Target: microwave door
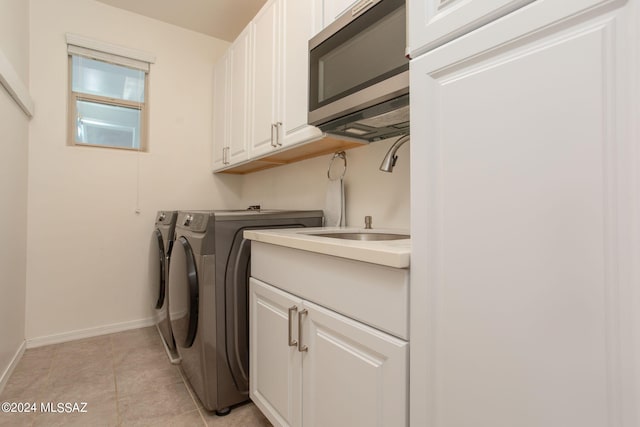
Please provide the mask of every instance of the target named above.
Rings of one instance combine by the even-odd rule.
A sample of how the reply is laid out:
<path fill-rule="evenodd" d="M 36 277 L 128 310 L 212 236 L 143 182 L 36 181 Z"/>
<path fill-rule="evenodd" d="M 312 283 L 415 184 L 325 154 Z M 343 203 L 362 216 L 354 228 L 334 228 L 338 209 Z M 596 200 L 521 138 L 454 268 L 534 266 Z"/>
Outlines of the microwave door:
<path fill-rule="evenodd" d="M 406 9 L 403 1 L 393 0 L 382 0 L 373 7 L 320 43 L 315 38 L 310 41 L 310 46 L 315 46 L 310 51 L 309 124 L 317 125 L 340 116 L 393 98 L 408 92 L 408 76 L 409 62 L 405 56 L 406 32 Z M 323 31 L 318 37 L 326 37 Z"/>

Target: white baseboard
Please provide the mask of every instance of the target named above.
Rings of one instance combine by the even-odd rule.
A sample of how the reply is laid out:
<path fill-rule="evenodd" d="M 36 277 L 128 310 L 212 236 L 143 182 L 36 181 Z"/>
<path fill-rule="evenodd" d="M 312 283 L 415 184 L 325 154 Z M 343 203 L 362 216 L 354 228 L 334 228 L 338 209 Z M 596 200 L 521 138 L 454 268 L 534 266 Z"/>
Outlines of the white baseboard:
<path fill-rule="evenodd" d="M 26 339 L 26 349 L 39 347 L 47 345 L 61 343 L 86 338 L 92 337 L 134 329 L 151 326 L 155 324 L 154 318 L 148 318 L 132 321 L 119 323 L 67 332 L 58 334 Z"/>
<path fill-rule="evenodd" d="M 20 345 L 10 363 L 4 371 L 0 377 L 0 395 L 3 391 L 9 378 L 18 364 L 22 357 L 25 351 L 26 347 L 26 341 L 22 341 L 21 345 Z"/>

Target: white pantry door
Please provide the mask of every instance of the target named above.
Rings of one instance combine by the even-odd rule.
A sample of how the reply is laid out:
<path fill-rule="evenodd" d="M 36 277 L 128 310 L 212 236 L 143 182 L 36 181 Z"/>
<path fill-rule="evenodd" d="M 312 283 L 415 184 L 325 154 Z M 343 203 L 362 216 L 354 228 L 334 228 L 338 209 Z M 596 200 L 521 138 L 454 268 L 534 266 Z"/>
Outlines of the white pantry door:
<path fill-rule="evenodd" d="M 569 0 L 555 1 L 533 0 L 407 0 L 408 10 L 408 44 L 411 58 L 415 58 L 424 53 L 483 26 L 515 12 L 534 15 L 538 14 L 538 10 L 518 10 L 528 5 L 535 3 L 546 3 L 543 8 L 553 9 L 553 13 L 560 18 L 574 14 L 593 7 L 600 3 L 612 3 L 606 0 Z"/>
<path fill-rule="evenodd" d="M 411 62 L 411 148 L 412 234 L 411 287 L 411 425 L 433 427 L 638 427 L 639 394 L 638 353 L 639 308 L 638 299 L 639 188 L 638 93 L 638 1 L 631 1 L 556 23 L 553 16 L 544 27 L 541 13 L 525 15 L 525 9 L 430 52 Z"/>

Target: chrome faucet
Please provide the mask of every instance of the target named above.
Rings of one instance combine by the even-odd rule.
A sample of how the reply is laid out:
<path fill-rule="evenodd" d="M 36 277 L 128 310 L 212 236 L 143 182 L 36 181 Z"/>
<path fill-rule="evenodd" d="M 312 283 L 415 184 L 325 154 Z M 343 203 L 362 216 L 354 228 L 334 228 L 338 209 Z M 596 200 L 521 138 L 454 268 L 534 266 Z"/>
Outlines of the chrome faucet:
<path fill-rule="evenodd" d="M 396 152 L 405 142 L 409 140 L 410 135 L 406 134 L 397 139 L 395 143 L 391 147 L 385 156 L 381 164 L 379 169 L 384 172 L 392 172 L 397 160 Z"/>

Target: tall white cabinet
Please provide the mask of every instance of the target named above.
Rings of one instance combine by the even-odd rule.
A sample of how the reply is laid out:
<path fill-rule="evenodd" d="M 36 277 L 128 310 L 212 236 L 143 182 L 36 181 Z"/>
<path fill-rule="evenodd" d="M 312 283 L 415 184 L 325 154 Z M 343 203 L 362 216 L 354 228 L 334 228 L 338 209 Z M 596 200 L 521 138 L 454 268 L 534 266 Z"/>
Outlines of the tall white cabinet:
<path fill-rule="evenodd" d="M 459 0 L 415 0 L 410 2 L 410 13 L 408 17 L 410 31 L 408 43 L 410 55 L 414 58 L 423 53 L 484 25 L 536 0 L 485 0 L 481 1 Z"/>
<path fill-rule="evenodd" d="M 409 0 L 410 16 L 410 38 L 414 52 L 427 52 L 411 61 L 411 199 L 412 203 L 411 320 L 411 425 L 433 427 L 489 426 L 548 427 L 637 427 L 640 423 L 640 367 L 639 156 L 639 14 L 637 1 L 534 1 L 432 51 L 429 43 L 462 31 L 454 12 L 442 22 L 430 24 L 423 13 L 436 10 L 438 2 Z M 491 5 L 512 7 L 522 2 L 484 1 L 487 10 L 471 9 L 484 3 L 449 0 L 440 4 L 467 7 L 471 13 L 458 19 L 490 14 Z"/>
<path fill-rule="evenodd" d="M 517 11 L 528 21 L 533 22 L 541 19 L 549 23 L 587 10 L 604 3 L 614 3 L 613 1 L 599 0 L 565 0 L 551 4 L 538 0 L 485 0 L 481 1 L 461 0 L 408 0 L 409 9 L 408 20 L 408 49 L 412 59 L 454 39 Z M 526 6 L 530 6 L 523 11 L 518 10 Z"/>

